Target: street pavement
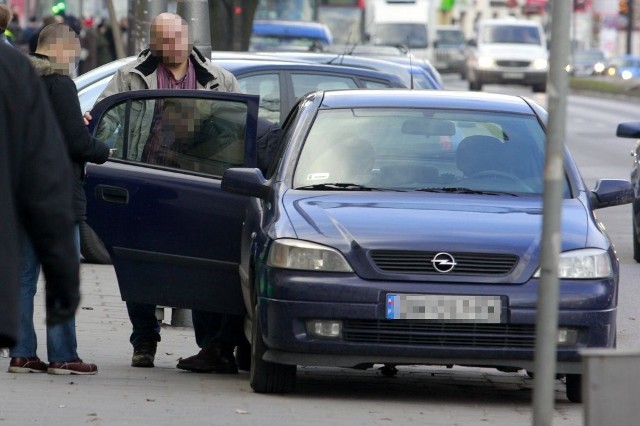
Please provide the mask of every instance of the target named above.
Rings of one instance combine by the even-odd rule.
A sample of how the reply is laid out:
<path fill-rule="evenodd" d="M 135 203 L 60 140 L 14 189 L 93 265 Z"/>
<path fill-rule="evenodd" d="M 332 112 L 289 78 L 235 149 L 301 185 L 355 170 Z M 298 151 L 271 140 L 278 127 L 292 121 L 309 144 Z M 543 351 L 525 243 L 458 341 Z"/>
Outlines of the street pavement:
<path fill-rule="evenodd" d="M 197 353 L 192 329 L 163 324 L 162 340 L 159 344 L 155 369 L 130 368 L 131 347 L 128 341 L 130 330 L 125 304 L 121 301 L 114 271 L 111 266 L 84 264 L 81 269 L 83 299 L 77 315 L 78 354 L 86 361 L 97 363 L 100 372 L 94 376 L 56 376 L 45 374 L 12 374 L 7 372 L 9 358 L 0 358 L 0 426 L 40 424 L 53 425 L 294 425 L 471 425 L 485 424 L 502 425 L 531 424 L 531 380 L 523 373 L 509 374 L 490 369 L 473 369 L 437 367 L 403 367 L 397 377 L 388 378 L 372 370 L 364 372 L 348 369 L 299 368 L 296 393 L 289 395 L 262 395 L 253 393 L 249 385 L 247 371 L 234 375 L 198 374 L 175 369 L 177 359 Z M 581 425 L 581 406 L 566 402 L 563 383 L 557 381 L 555 425 Z M 40 344 L 38 355 L 46 361 L 46 344 L 44 326 L 44 293 L 42 279 L 36 301 L 36 330 Z M 170 310 L 166 309 L 165 322 L 170 322 Z"/>

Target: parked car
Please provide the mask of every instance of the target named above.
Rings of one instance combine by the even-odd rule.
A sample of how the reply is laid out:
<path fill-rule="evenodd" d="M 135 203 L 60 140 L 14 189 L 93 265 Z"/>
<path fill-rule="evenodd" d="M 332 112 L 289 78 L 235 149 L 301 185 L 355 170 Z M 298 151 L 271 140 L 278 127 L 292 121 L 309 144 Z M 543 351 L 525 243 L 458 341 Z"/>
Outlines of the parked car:
<path fill-rule="evenodd" d="M 602 50 L 595 49 L 591 50 L 579 51 L 573 54 L 567 69 L 570 75 L 575 76 L 584 76 L 601 75 L 605 68 L 606 58 L 604 53 Z"/>
<path fill-rule="evenodd" d="M 621 78 L 625 80 L 636 78 L 640 78 L 640 56 L 630 55 L 623 55 L 612 59 L 608 64 L 605 72 L 608 76 Z"/>
<path fill-rule="evenodd" d="M 630 138 L 637 139 L 634 149 L 630 152 L 633 158 L 633 164 L 630 175 L 631 184 L 632 184 L 635 196 L 632 206 L 632 223 L 633 257 L 636 262 L 640 263 L 640 122 L 628 122 L 626 123 L 620 123 L 617 128 L 616 135 L 623 138 Z"/>
<path fill-rule="evenodd" d="M 464 72 L 468 81 L 470 90 L 475 91 L 481 90 L 484 84 L 514 84 L 531 86 L 534 92 L 544 92 L 546 88 L 546 83 L 548 68 L 548 55 L 545 36 L 541 24 L 535 21 L 512 19 L 488 19 L 479 22 L 477 38 L 471 41 L 467 52 L 465 68 Z"/>
<path fill-rule="evenodd" d="M 397 76 L 372 70 L 334 65 L 313 64 L 304 62 L 296 63 L 262 57 L 250 60 L 246 54 L 243 59 L 215 59 L 215 63 L 231 71 L 237 78 L 243 92 L 260 96 L 258 116 L 279 124 L 299 97 L 311 91 L 322 89 L 369 88 L 395 88 L 406 87 L 402 79 Z M 75 79 L 82 111 L 89 111 L 118 68 L 134 58 L 130 57 L 107 64 Z M 111 259 L 107 249 L 103 246 L 101 238 L 104 232 L 108 232 L 107 223 L 95 228 L 96 221 L 103 220 L 102 216 L 94 217 L 91 200 L 89 200 L 89 222 L 81 224 L 81 251 L 86 261 L 97 263 L 110 263 Z M 97 170 L 102 170 L 102 166 L 88 165 L 88 192 L 91 199 L 92 178 Z M 93 230 L 100 228 L 97 234 Z"/>
<path fill-rule="evenodd" d="M 368 367 L 425 364 L 493 366 L 504 371 L 533 370 L 537 296 L 540 272 L 540 245 L 546 112 L 530 100 L 511 96 L 438 91 L 362 91 L 320 92 L 307 95 L 293 108 L 284 125 L 279 155 L 265 175 L 255 168 L 229 168 L 222 179 L 223 192 L 252 197 L 243 218 L 240 271 L 243 299 L 250 322 L 252 350 L 250 383 L 255 392 L 280 393 L 294 390 L 297 366 Z M 570 401 L 580 401 L 581 375 L 580 348 L 615 346 L 619 270 L 617 257 L 607 234 L 594 218 L 593 210 L 631 202 L 632 190 L 628 180 L 600 180 L 594 190 L 588 190 L 569 152 L 565 151 L 562 214 L 557 372 L 566 375 L 566 392 Z M 186 292 L 183 283 L 171 291 Z"/>
<path fill-rule="evenodd" d="M 316 22 L 293 21 L 279 20 L 254 20 L 250 43 L 250 51 L 293 50 L 312 51 L 321 50 L 323 46 L 331 44 L 333 39 L 330 29 L 326 25 Z"/>
<path fill-rule="evenodd" d="M 409 59 L 408 57 L 392 56 L 381 58 L 348 55 L 341 53 L 322 53 L 300 52 L 275 52 L 268 52 L 268 56 L 273 56 L 301 61 L 360 68 L 375 70 L 396 75 L 401 78 L 407 87 L 412 87 L 416 89 L 434 89 L 438 90 L 443 88 L 441 83 L 439 74 L 435 71 L 437 77 L 431 74 L 428 63 L 423 61 Z"/>

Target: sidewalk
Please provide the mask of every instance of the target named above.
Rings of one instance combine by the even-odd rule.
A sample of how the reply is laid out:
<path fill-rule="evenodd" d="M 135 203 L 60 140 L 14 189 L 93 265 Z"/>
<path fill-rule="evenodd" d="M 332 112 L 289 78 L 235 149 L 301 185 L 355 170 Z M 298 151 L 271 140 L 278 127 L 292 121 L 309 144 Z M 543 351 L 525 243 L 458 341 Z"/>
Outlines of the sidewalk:
<path fill-rule="evenodd" d="M 111 266 L 84 264 L 81 271 L 83 298 L 77 316 L 78 353 L 82 359 L 98 364 L 99 372 L 94 376 L 55 376 L 44 374 L 7 374 L 9 358 L 0 358 L 0 425 L 46 424 L 51 425 L 77 425 L 81 424 L 138 425 L 146 424 L 163 425 L 211 424 L 210 417 L 223 411 L 243 410 L 241 406 L 220 407 L 219 399 L 215 398 L 226 387 L 240 388 L 247 393 L 251 392 L 246 373 L 231 376 L 192 374 L 175 368 L 178 358 L 193 355 L 198 351 L 191 328 L 163 326 L 154 369 L 137 369 L 129 366 L 132 350 L 129 342 L 130 326 L 124 302 L 120 298 L 114 271 Z M 46 343 L 44 327 L 44 293 L 41 279 L 36 299 L 35 320 L 39 344 L 38 355 L 46 362 Z"/>

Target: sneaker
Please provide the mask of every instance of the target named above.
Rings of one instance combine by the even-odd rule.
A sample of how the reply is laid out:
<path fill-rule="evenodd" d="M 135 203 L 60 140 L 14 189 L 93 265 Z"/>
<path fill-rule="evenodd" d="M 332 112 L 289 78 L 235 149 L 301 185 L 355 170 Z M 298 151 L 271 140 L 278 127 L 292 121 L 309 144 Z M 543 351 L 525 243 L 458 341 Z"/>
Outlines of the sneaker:
<path fill-rule="evenodd" d="M 38 357 L 14 357 L 16 358 L 11 358 L 8 370 L 8 372 L 13 373 L 47 373 L 47 367 L 46 363 L 42 362 Z"/>
<path fill-rule="evenodd" d="M 50 362 L 48 368 L 47 373 L 55 375 L 95 375 L 98 371 L 97 366 L 94 364 L 84 363 L 80 358 L 74 360 L 62 362 Z"/>
<path fill-rule="evenodd" d="M 154 359 L 157 349 L 157 343 L 160 337 L 152 336 L 149 337 L 140 339 L 140 341 L 135 345 L 131 363 L 131 367 L 151 368 L 154 367 Z"/>
<path fill-rule="evenodd" d="M 238 374 L 238 368 L 233 353 L 233 347 L 229 348 L 219 342 L 215 342 L 200 350 L 199 354 L 179 360 L 176 368 L 190 371 L 204 373 L 214 372 L 220 374 Z"/>

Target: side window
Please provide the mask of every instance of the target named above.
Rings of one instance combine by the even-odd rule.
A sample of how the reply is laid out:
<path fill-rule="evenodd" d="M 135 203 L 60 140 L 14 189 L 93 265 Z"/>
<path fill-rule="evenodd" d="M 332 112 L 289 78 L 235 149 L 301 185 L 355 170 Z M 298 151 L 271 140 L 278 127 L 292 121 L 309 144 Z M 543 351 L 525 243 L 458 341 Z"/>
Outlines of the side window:
<path fill-rule="evenodd" d="M 192 172 L 221 176 L 227 168 L 243 166 L 244 160 L 247 105 L 241 102 L 186 98 L 167 98 L 136 100 L 116 105 L 105 112 L 98 123 L 96 137 L 108 143 L 112 148 L 116 148 L 113 158 L 123 159 L 144 164 L 160 166 Z"/>
<path fill-rule="evenodd" d="M 271 159 L 265 175 L 267 179 L 271 178 L 277 169 L 281 159 L 288 140 L 291 139 L 295 126 L 290 124 L 296 122 L 301 108 L 298 102 L 292 109 L 283 124 L 282 128 L 285 133 L 281 133 L 280 137 L 278 141 L 278 145 L 274 150 L 274 154 Z"/>
<path fill-rule="evenodd" d="M 381 81 L 376 81 L 372 80 L 360 79 L 363 83 L 365 88 L 370 89 L 374 89 L 389 88 L 391 87 L 389 83 Z"/>
<path fill-rule="evenodd" d="M 291 74 L 295 99 L 299 98 L 307 93 L 319 90 L 352 89 L 359 87 L 352 78 L 333 75 L 307 74 Z"/>
<path fill-rule="evenodd" d="M 259 110 L 259 117 L 264 118 L 276 124 L 280 122 L 280 82 L 278 74 L 263 74 L 241 77 L 238 79 L 240 87 L 243 93 L 256 95 L 260 95 Z"/>

